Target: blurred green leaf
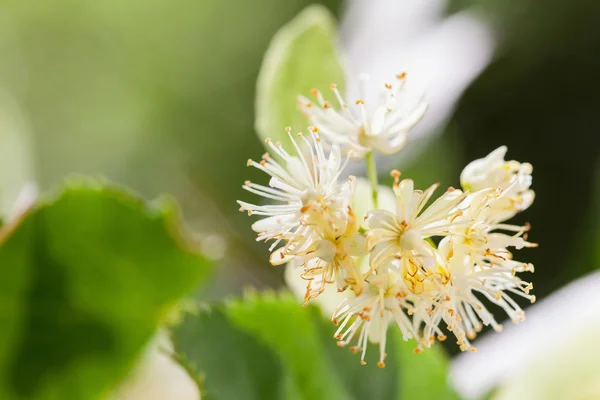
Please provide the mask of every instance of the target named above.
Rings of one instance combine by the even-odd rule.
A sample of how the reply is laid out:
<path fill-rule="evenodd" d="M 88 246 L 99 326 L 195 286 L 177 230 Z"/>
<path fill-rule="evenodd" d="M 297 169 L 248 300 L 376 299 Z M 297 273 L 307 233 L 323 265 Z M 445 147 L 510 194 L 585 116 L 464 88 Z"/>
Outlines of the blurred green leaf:
<path fill-rule="evenodd" d="M 172 333 L 176 351 L 184 357 L 185 363 L 189 364 L 204 378 L 203 391 L 203 398 L 214 399 L 246 399 L 250 400 L 275 399 L 279 397 L 279 387 L 282 380 L 282 371 L 279 358 L 253 337 L 238 328 L 233 326 L 221 308 L 214 308 L 209 311 L 202 311 L 197 315 L 187 314 L 183 321 Z"/>
<path fill-rule="evenodd" d="M 314 306 L 302 307 L 290 293 L 250 293 L 242 299 L 232 301 L 197 316 L 187 316 L 182 325 L 175 329 L 173 337 L 176 349 L 182 353 L 186 364 L 192 364 L 204 378 L 206 393 L 209 398 L 304 399 L 405 399 L 426 398 L 453 399 L 457 398 L 447 385 L 447 359 L 438 346 L 418 355 L 413 354 L 414 342 L 404 342 L 394 327 L 390 329 L 384 369 L 376 367 L 379 357 L 378 344 L 371 344 L 366 356 L 367 366 L 360 365 L 360 356 L 337 346 L 333 336 L 336 328 Z"/>
<path fill-rule="evenodd" d="M 82 180 L 70 181 L 58 197 L 45 202 L 23 215 L 19 221 L 5 225 L 1 232 L 4 240 L 0 248 L 0 266 L 2 273 L 0 284 L 0 318 L 3 326 L 0 335 L 0 399 L 94 399 L 105 393 L 126 374 L 157 326 L 181 297 L 196 286 L 209 271 L 207 262 L 187 246 L 174 201 L 164 200 L 149 206 L 129 193 L 103 182 Z"/>
<path fill-rule="evenodd" d="M 233 323 L 256 336 L 263 343 L 279 355 L 300 394 L 299 398 L 306 399 L 345 399 L 350 398 L 336 375 L 335 367 L 325 355 L 326 353 L 325 345 L 336 346 L 333 338 L 327 345 L 321 342 L 319 329 L 313 320 L 313 316 L 309 310 L 301 307 L 290 293 L 278 294 L 250 294 L 242 300 L 231 302 L 226 306 L 227 313 Z"/>
<path fill-rule="evenodd" d="M 446 399 L 450 400 L 459 399 L 453 390 L 449 387 L 447 382 L 448 372 L 448 359 L 440 345 L 436 345 L 418 354 L 413 353 L 416 346 L 414 341 L 404 341 L 399 330 L 391 328 L 388 333 L 388 341 L 396 344 L 396 352 L 400 366 L 400 377 L 398 381 L 399 394 L 398 399 L 404 400 L 417 398 L 428 399 Z"/>
<path fill-rule="evenodd" d="M 331 14 L 325 7 L 314 5 L 308 7 L 289 23 L 279 30 L 272 40 L 262 64 L 257 83 L 255 128 L 262 139 L 271 138 L 276 141 L 285 142 L 289 141 L 284 128 L 290 125 L 294 131 L 304 131 L 308 122 L 297 108 L 297 96 L 301 94 L 308 95 L 311 88 L 327 89 L 333 81 L 343 91 L 344 75 L 335 47 L 337 31 L 335 20 Z"/>

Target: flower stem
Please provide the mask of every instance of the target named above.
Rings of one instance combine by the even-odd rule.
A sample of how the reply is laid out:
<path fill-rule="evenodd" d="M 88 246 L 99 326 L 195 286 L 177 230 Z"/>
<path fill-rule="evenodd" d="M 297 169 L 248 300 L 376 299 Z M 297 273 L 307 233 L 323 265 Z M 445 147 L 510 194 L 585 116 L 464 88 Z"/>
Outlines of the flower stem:
<path fill-rule="evenodd" d="M 376 210 L 378 207 L 378 186 L 379 188 L 378 182 L 376 164 L 375 158 L 372 151 L 367 153 L 365 157 L 367 165 L 367 169 L 368 177 L 371 183 L 372 196 L 373 202 L 373 206 Z"/>

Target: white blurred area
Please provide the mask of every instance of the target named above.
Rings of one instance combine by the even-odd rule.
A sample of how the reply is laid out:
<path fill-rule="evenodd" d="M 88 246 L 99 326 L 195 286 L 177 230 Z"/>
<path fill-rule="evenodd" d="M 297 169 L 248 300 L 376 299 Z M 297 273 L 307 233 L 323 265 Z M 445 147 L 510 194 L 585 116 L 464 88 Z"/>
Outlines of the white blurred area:
<path fill-rule="evenodd" d="M 27 122 L 16 101 L 6 92 L 0 88 L 0 158 L 6 167 L 0 169 L 0 215 L 5 216 L 9 214 L 14 215 L 20 211 L 14 207 L 21 207 L 37 194 L 33 181 L 35 177 L 35 169 L 32 154 L 32 140 Z M 15 206 L 15 199 L 17 199 L 17 205 Z"/>
<path fill-rule="evenodd" d="M 493 388 L 498 388 L 492 398 L 498 400 L 539 400 L 600 399 L 600 324 L 600 310 L 598 296 L 600 289 L 600 272 L 595 272 L 572 283 L 542 301 L 531 306 L 526 311 L 526 320 L 516 325 L 506 322 L 502 333 L 488 333 L 476 341 L 477 353 L 460 354 L 452 363 L 450 377 L 457 391 L 466 399 L 483 399 Z"/>
<path fill-rule="evenodd" d="M 367 99 L 373 99 L 383 92 L 384 84 L 401 72 L 407 72 L 407 82 L 414 91 L 414 96 L 424 95 L 429 107 L 424 118 L 408 137 L 414 142 L 411 146 L 413 150 L 426 144 L 428 138 L 439 132 L 450 116 L 458 99 L 466 88 L 488 64 L 494 52 L 494 40 L 491 30 L 476 10 L 466 10 L 448 17 L 444 15 L 447 2 L 443 0 L 348 0 L 347 9 L 342 21 L 341 32 L 342 55 L 348 76 L 347 89 L 349 102 L 359 97 L 359 75 L 366 72 L 371 78 L 365 94 Z M 404 158 L 412 151 L 401 153 Z M 369 105 L 366 99 L 365 107 Z M 387 163 L 393 161 L 388 158 Z"/>
<path fill-rule="evenodd" d="M 169 338 L 165 332 L 160 332 L 150 344 L 130 375 L 113 394 L 105 400 L 200 400 L 200 393 L 195 383 L 183 368 L 169 357 L 164 351 L 173 351 Z"/>

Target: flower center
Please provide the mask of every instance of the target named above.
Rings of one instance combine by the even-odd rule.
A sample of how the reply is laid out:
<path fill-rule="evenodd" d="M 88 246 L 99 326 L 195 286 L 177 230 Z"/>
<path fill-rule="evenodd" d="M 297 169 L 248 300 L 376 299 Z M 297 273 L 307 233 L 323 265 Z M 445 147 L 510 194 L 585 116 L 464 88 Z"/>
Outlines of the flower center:
<path fill-rule="evenodd" d="M 405 251 L 417 249 L 421 248 L 423 239 L 420 231 L 416 229 L 408 229 L 401 234 L 399 238 L 399 245 L 400 249 Z"/>

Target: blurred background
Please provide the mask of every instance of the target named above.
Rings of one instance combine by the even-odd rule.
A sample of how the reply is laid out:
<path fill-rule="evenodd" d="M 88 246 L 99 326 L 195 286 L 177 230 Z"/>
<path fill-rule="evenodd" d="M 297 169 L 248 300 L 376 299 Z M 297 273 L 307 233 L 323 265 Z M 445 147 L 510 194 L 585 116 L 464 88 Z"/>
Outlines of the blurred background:
<path fill-rule="evenodd" d="M 268 265 L 266 245 L 255 242 L 248 217 L 238 211 L 237 199 L 254 200 L 240 188 L 244 180 L 265 178 L 245 166 L 247 158 L 259 156 L 264 150 L 254 131 L 254 104 L 256 80 L 263 56 L 274 33 L 312 1 L 126 0 L 83 1 L 55 0 L 51 2 L 7 1 L 0 3 L 0 197 L 5 212 L 23 183 L 34 179 L 43 190 L 55 187 L 70 174 L 100 175 L 130 187 L 149 198 L 168 192 L 180 202 L 187 223 L 199 234 L 205 252 L 218 263 L 218 272 L 203 298 L 218 298 L 237 293 L 246 286 L 277 287 L 284 285 L 283 270 Z M 541 246 L 520 256 L 536 265 L 535 292 L 539 300 L 574 279 L 600 266 L 600 169 L 600 31 L 600 2 L 588 0 L 504 0 L 406 1 L 328 0 L 323 3 L 340 19 L 340 52 L 350 75 L 366 69 L 376 75 L 398 55 L 400 66 L 431 67 L 430 100 L 432 107 L 415 139 L 399 157 L 383 160 L 382 178 L 393 167 L 398 167 L 422 188 L 436 181 L 456 187 L 462 166 L 504 144 L 509 146 L 508 158 L 533 163 L 537 201 L 521 218 L 534 226 L 529 238 Z M 413 56 L 405 61 L 403 51 Z"/>

